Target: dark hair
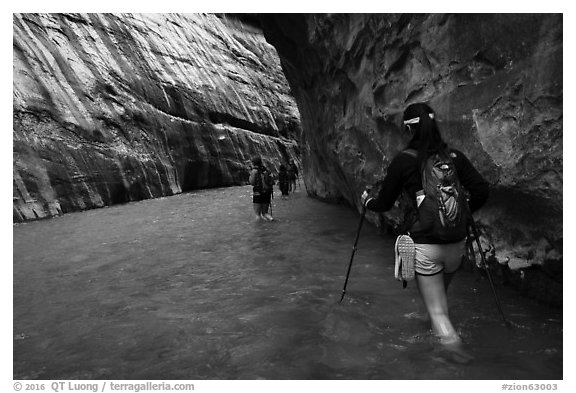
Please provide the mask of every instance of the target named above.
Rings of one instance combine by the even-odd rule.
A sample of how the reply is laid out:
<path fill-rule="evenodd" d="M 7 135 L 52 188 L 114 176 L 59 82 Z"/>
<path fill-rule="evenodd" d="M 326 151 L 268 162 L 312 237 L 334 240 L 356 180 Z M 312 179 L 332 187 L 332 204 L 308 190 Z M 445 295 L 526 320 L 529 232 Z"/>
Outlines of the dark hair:
<path fill-rule="evenodd" d="M 259 167 L 263 166 L 262 160 L 260 156 L 256 156 L 251 159 L 253 165 Z"/>
<path fill-rule="evenodd" d="M 443 156 L 448 155 L 446 151 L 447 147 L 441 136 L 435 120 L 434 112 L 426 103 L 416 103 L 408 106 L 404 111 L 403 120 L 405 122 L 418 118 L 418 122 L 411 124 L 404 123 L 405 127 L 409 127 L 413 131 L 413 135 L 407 147 L 418 150 L 418 166 L 421 168 L 430 154 L 437 152 Z"/>
<path fill-rule="evenodd" d="M 286 170 L 286 167 L 282 164 L 280 164 L 279 169 L 281 171 L 282 171 Z"/>

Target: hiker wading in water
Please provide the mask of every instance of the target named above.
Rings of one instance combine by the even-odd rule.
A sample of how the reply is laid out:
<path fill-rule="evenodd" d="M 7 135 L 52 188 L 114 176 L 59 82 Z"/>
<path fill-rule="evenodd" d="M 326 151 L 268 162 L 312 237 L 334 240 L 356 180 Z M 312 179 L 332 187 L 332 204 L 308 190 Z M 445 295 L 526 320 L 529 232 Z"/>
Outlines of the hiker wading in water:
<path fill-rule="evenodd" d="M 252 159 L 253 168 L 250 173 L 249 182 L 253 187 L 253 204 L 256 220 L 263 220 L 272 221 L 273 217 L 269 212 L 273 190 L 274 181 L 269 171 L 263 166 L 262 160 L 259 156 Z"/>
<path fill-rule="evenodd" d="M 286 169 L 285 165 L 281 164 L 279 167 L 278 178 L 278 182 L 279 188 L 281 192 L 281 197 L 282 199 L 286 199 L 288 197 L 289 193 L 289 184 L 288 173 Z"/>
<path fill-rule="evenodd" d="M 299 173 L 298 174 L 298 169 L 293 159 L 290 159 L 289 162 L 287 169 L 288 178 L 289 182 L 289 192 L 293 194 L 296 190 L 296 186 Z"/>
<path fill-rule="evenodd" d="M 413 219 L 406 223 L 411 245 L 413 240 L 412 258 L 417 285 L 431 321 L 433 331 L 439 338 L 444 347 L 471 358 L 461 349 L 461 339 L 451 322 L 448 313 L 447 289 L 455 273 L 460 266 L 465 249 L 466 223 L 470 214 L 465 206 L 460 213 L 464 215 L 463 229 L 449 236 L 445 236 L 437 230 L 440 224 L 435 224 L 434 220 L 440 221 L 438 204 L 427 212 L 424 207 L 431 204 L 440 189 L 423 197 L 423 184 L 422 179 L 427 163 L 440 158 L 454 167 L 459 184 L 469 195 L 468 204 L 471 212 L 478 210 L 487 200 L 490 187 L 461 151 L 449 148 L 442 139 L 431 108 L 422 102 L 407 107 L 403 116 L 405 131 L 412 136 L 407 148 L 394 157 L 387 170 L 387 174 L 376 197 L 372 198 L 366 190 L 362 195 L 361 200 L 366 209 L 381 212 L 389 210 L 404 190 L 412 201 Z M 463 206 L 466 198 L 462 196 Z M 447 210 L 445 204 L 442 209 Z"/>

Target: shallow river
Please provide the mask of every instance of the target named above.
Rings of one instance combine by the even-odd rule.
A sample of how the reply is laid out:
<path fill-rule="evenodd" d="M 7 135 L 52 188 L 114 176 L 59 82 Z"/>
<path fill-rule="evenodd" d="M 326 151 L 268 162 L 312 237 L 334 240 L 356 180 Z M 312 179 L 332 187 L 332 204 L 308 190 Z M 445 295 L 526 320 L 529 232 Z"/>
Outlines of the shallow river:
<path fill-rule="evenodd" d="M 508 288 L 497 288 L 502 305 L 514 328 L 508 329 L 500 320 L 488 282 L 464 271 L 457 274 L 449 291 L 450 311 L 454 322 L 474 360 L 468 364 L 455 363 L 435 343 L 414 283 L 405 288 L 393 278 L 392 238 L 380 234 L 374 226 L 364 223 L 344 301 L 338 304 L 358 225 L 359 215 L 348 207 L 325 204 L 307 197 L 302 189 L 285 201 L 276 196 L 273 206 L 274 222 L 255 222 L 252 218 L 251 187 L 234 187 L 201 191 L 67 215 L 56 219 L 13 225 L 14 290 L 14 379 L 357 379 L 531 379 L 562 379 L 563 357 L 563 313 L 521 297 Z"/>

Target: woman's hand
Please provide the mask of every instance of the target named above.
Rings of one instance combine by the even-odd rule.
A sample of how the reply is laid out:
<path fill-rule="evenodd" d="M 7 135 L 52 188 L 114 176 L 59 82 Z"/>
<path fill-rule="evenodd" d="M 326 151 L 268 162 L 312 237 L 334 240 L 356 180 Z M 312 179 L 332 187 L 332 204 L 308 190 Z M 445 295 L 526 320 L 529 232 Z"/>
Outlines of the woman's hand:
<path fill-rule="evenodd" d="M 363 206 L 366 206 L 367 201 L 369 200 L 370 190 L 368 187 L 367 189 L 365 189 L 361 196 L 361 202 Z"/>

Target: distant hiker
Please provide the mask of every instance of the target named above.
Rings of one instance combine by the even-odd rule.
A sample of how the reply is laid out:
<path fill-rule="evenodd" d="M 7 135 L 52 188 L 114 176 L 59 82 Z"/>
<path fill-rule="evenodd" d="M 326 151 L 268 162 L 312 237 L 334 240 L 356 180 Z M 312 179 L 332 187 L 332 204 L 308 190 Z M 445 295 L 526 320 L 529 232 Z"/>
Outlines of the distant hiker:
<path fill-rule="evenodd" d="M 389 166 L 378 195 L 374 199 L 365 191 L 360 199 L 367 209 L 380 212 L 389 210 L 404 190 L 412 201 L 413 217 L 407 224 L 408 243 L 402 243 L 397 253 L 401 253 L 404 260 L 412 258 L 417 286 L 431 320 L 433 330 L 445 347 L 465 357 L 470 356 L 461 350 L 461 339 L 448 316 L 447 290 L 454 273 L 459 269 L 465 248 L 468 213 L 463 187 L 469 195 L 469 207 L 472 212 L 476 211 L 486 202 L 489 192 L 489 185 L 462 152 L 448 147 L 442 139 L 431 108 L 422 102 L 407 107 L 404 113 L 403 120 L 405 130 L 412 137 L 406 149 L 395 156 Z M 434 183 L 444 176 L 452 180 L 450 185 Z"/>
<path fill-rule="evenodd" d="M 273 221 L 273 216 L 269 213 L 271 200 L 273 191 L 274 180 L 271 174 L 263 165 L 261 158 L 257 156 L 252 159 L 253 168 L 250 174 L 249 182 L 253 187 L 253 205 L 257 220 L 264 219 L 264 220 Z"/>
<path fill-rule="evenodd" d="M 289 189 L 289 184 L 288 173 L 285 165 L 281 164 L 279 168 L 278 178 L 279 188 L 281 192 L 283 200 L 284 199 L 288 197 Z"/>
<path fill-rule="evenodd" d="M 289 183 L 290 185 L 289 191 L 291 192 L 295 192 L 296 188 L 296 183 L 298 176 L 298 169 L 295 163 L 294 164 L 294 160 L 290 159 L 289 162 L 287 170 Z"/>

